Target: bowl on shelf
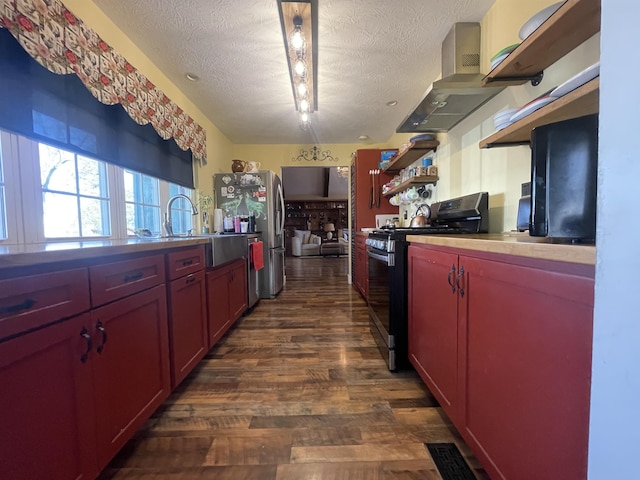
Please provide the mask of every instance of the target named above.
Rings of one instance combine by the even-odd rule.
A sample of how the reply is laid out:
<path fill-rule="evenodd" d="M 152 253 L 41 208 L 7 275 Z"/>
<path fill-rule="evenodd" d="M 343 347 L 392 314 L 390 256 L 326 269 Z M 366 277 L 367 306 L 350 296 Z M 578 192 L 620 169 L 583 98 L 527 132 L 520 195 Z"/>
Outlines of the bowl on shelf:
<path fill-rule="evenodd" d="M 516 43 L 506 47 L 502 49 L 498 52 L 490 59 L 491 63 L 490 69 L 492 70 L 508 57 L 510 53 L 514 51 L 520 44 Z"/>

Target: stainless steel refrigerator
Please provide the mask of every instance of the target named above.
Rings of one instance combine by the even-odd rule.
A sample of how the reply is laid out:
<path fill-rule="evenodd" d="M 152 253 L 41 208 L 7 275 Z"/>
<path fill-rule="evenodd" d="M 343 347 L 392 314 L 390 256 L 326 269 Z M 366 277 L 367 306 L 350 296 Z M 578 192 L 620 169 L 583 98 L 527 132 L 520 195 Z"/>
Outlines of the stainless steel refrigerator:
<path fill-rule="evenodd" d="M 259 283 L 260 298 L 274 298 L 281 290 L 285 282 L 284 269 L 284 258 L 285 254 L 284 239 L 284 201 L 281 180 L 274 171 L 260 171 L 256 173 L 229 173 L 217 174 L 213 175 L 215 206 L 223 210 L 223 215 L 255 216 L 257 232 L 261 232 L 264 245 L 264 268 L 260 270 Z"/>

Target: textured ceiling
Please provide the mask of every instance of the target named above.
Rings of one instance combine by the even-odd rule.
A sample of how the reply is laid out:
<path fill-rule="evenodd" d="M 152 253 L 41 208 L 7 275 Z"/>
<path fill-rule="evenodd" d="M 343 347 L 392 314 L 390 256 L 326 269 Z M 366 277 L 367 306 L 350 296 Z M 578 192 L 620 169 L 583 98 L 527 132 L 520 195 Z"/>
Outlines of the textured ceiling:
<path fill-rule="evenodd" d="M 370 136 L 369 142 L 386 142 L 404 118 L 421 99 L 430 84 L 439 75 L 441 43 L 454 22 L 480 20 L 495 0 L 318 0 L 318 110 L 312 114 L 310 131 L 302 131 L 298 126 L 276 0 L 139 0 L 92 0 L 201 110 L 233 143 L 272 144 L 357 143 L 360 135 Z M 193 83 L 184 78 L 187 71 L 198 75 L 200 81 Z M 390 99 L 399 102 L 394 108 L 385 105 Z"/>

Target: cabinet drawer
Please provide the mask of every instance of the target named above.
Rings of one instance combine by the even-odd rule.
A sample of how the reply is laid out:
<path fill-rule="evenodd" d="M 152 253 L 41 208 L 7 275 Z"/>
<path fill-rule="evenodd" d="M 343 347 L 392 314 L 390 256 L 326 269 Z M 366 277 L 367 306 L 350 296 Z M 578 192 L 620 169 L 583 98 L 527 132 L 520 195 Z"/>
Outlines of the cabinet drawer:
<path fill-rule="evenodd" d="M 89 309 L 89 289 L 88 274 L 85 268 L 35 275 L 4 280 L 0 281 L 0 339 L 9 336 L 66 318 Z"/>
<path fill-rule="evenodd" d="M 90 267 L 91 293 L 91 302 L 93 307 L 99 306 L 155 286 L 165 282 L 163 254 L 145 257 L 94 266 Z"/>
<path fill-rule="evenodd" d="M 198 271 L 204 268 L 204 247 L 195 247 L 167 254 L 167 272 L 170 280 L 172 280 Z"/>

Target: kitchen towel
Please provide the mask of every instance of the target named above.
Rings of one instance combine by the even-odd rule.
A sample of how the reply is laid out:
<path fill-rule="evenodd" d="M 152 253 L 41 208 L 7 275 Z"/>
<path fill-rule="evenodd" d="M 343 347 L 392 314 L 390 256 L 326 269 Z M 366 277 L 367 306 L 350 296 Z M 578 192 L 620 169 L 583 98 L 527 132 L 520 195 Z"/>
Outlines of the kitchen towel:
<path fill-rule="evenodd" d="M 263 241 L 257 241 L 259 242 L 254 242 L 250 244 L 250 260 L 253 264 L 255 270 L 258 271 L 264 268 L 263 245 Z"/>

